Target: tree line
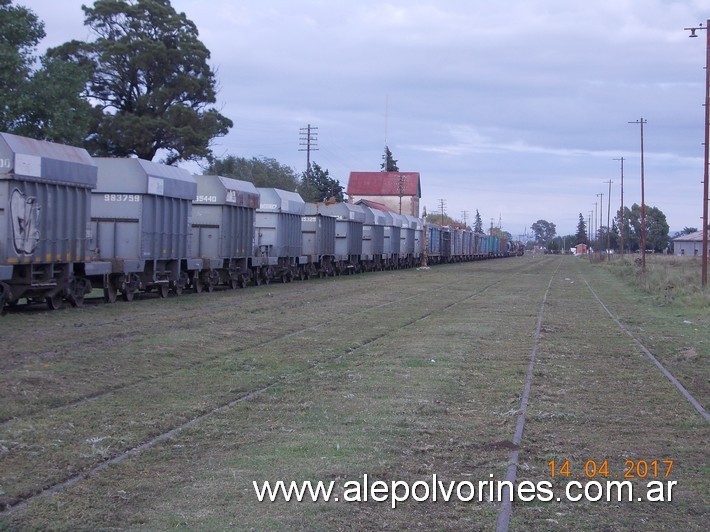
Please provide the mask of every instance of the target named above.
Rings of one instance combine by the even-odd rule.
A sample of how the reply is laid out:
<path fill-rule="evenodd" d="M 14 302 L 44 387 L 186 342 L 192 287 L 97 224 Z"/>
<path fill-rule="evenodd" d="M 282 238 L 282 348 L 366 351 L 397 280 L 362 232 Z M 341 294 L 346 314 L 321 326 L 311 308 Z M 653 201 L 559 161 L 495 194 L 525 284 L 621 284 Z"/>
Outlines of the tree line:
<path fill-rule="evenodd" d="M 573 247 L 579 244 L 586 244 L 599 251 L 607 249 L 621 250 L 621 227 L 623 219 L 623 243 L 625 252 L 636 252 L 641 250 L 641 237 L 642 233 L 641 214 L 641 206 L 635 203 L 630 207 L 624 207 L 618 210 L 610 225 L 602 225 L 596 228 L 589 228 L 587 221 L 580 212 L 576 233 L 562 236 L 557 235 L 555 224 L 544 220 L 539 220 L 531 225 L 534 236 L 534 243 L 551 251 L 556 252 Z M 664 213 L 658 207 L 645 205 L 645 235 L 646 249 L 661 253 L 668 250 L 672 243 L 669 227 Z M 679 233 L 675 237 L 697 231 L 697 228 L 685 228 Z"/>
<path fill-rule="evenodd" d="M 254 182 L 256 186 L 271 186 L 299 192 L 306 201 L 343 200 L 344 191 L 338 180 L 330 176 L 328 170 L 313 162 L 300 174 L 270 158 L 215 157 L 210 146 L 214 140 L 227 134 L 234 122 L 216 109 L 217 83 L 215 73 L 209 65 L 210 52 L 200 40 L 197 26 L 182 13 L 176 12 L 169 0 L 96 0 L 92 6 L 82 6 L 85 24 L 96 38 L 89 42 L 74 40 L 49 49 L 41 57 L 36 54 L 37 46 L 46 35 L 44 23 L 28 8 L 13 4 L 12 0 L 0 0 L 0 55 L 3 65 L 0 73 L 0 131 L 85 148 L 92 156 L 137 157 L 173 165 L 183 161 L 195 161 L 201 164 L 205 174 L 213 173 Z"/>

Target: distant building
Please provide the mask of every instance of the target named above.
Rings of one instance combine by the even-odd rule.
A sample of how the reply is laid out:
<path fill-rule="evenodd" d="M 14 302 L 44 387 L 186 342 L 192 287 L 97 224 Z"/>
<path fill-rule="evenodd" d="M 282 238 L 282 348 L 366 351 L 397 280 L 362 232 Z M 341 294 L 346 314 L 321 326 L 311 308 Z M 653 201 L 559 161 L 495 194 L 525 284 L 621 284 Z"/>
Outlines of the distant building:
<path fill-rule="evenodd" d="M 575 245 L 574 252 L 572 252 L 576 255 L 583 255 L 587 253 L 588 247 L 586 244 L 582 243 Z"/>
<path fill-rule="evenodd" d="M 379 203 L 398 213 L 419 217 L 421 192 L 419 172 L 351 172 L 347 188 L 350 203 L 355 203 L 360 200 L 366 200 Z"/>
<path fill-rule="evenodd" d="M 698 231 L 693 233 L 682 235 L 673 239 L 674 249 L 674 254 L 681 256 L 702 256 L 702 231 Z"/>
<path fill-rule="evenodd" d="M 353 203 L 357 205 L 363 205 L 375 209 L 386 212 L 398 213 L 398 209 L 397 211 L 382 203 L 377 202 L 370 200 L 363 199 L 359 199 Z"/>

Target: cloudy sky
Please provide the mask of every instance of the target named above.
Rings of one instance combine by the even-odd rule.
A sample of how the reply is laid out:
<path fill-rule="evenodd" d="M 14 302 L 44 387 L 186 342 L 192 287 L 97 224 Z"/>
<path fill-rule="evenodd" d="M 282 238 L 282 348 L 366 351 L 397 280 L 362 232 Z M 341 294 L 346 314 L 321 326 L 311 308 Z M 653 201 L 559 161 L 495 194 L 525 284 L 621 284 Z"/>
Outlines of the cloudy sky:
<path fill-rule="evenodd" d="M 696 26 L 710 17 L 706 0 L 404 0 L 172 0 L 172 5 L 196 24 L 218 76 L 220 111 L 235 122 L 229 135 L 214 142 L 217 156 L 269 157 L 302 172 L 307 159 L 299 144 L 300 127 L 317 126 L 317 149 L 311 158 L 345 186 L 351 171 L 379 171 L 385 144 L 389 146 L 401 170 L 421 172 L 423 204 L 429 211 L 438 210 L 442 198 L 451 217 L 471 220 L 478 209 L 487 227 L 493 222 L 517 237 L 539 218 L 556 223 L 559 234 L 575 233 L 579 212 L 586 218 L 603 198 L 603 217 L 606 222 L 608 181 L 612 180 L 612 213 L 620 202 L 620 157 L 624 158 L 624 204 L 640 203 L 640 125 L 628 123 L 647 119 L 644 129 L 646 204 L 659 207 L 666 215 L 672 231 L 701 226 L 705 87 L 705 30 L 692 40 L 683 27 Z M 83 23 L 81 4 L 90 0 L 14 0 L 32 9 L 45 23 L 47 36 L 41 47 L 54 46 L 73 38 L 94 39 Z"/>

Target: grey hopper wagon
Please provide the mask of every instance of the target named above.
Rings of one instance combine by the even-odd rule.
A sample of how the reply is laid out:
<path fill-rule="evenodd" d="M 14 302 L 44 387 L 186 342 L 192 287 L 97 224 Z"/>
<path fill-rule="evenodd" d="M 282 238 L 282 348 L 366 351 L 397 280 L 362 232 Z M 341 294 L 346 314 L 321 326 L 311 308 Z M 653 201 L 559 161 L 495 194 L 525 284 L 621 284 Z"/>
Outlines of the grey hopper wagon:
<path fill-rule="evenodd" d="M 298 274 L 298 265 L 306 262 L 306 258 L 302 254 L 301 219 L 304 213 L 305 203 L 298 193 L 273 188 L 257 188 L 260 195 L 260 205 L 256 212 L 255 218 L 254 241 L 254 255 L 251 260 L 255 283 L 268 282 L 273 279 L 279 279 L 283 282 L 288 282 Z"/>
<path fill-rule="evenodd" d="M 360 264 L 363 244 L 363 226 L 365 219 L 364 209 L 360 206 L 348 203 L 338 203 L 332 204 L 316 203 L 317 212 L 336 217 L 336 230 L 334 264 L 336 274 L 359 272 L 361 268 Z"/>
<path fill-rule="evenodd" d="M 313 276 L 323 277 L 335 274 L 334 265 L 336 222 L 336 218 L 319 211 L 318 204 L 306 203 L 304 213 L 301 220 L 302 242 L 302 253 L 307 261 L 299 267 L 307 278 Z"/>
<path fill-rule="evenodd" d="M 7 304 L 16 304 L 22 297 L 29 301 L 45 300 L 50 308 L 58 308 L 66 297 L 75 306 L 83 304 L 84 295 L 92 289 L 86 277 L 85 264 L 90 258 L 88 238 L 90 231 L 90 190 L 96 186 L 97 170 L 95 163 L 85 150 L 64 145 L 21 137 L 6 133 L 0 133 L 0 310 Z"/>
<path fill-rule="evenodd" d="M 362 266 L 365 271 L 383 270 L 384 234 L 386 219 L 384 212 L 366 205 L 360 205 L 364 213 L 363 233 Z"/>
<path fill-rule="evenodd" d="M 407 215 L 393 214 L 394 221 L 399 224 L 400 230 L 400 244 L 398 262 L 399 268 L 407 268 L 413 266 L 414 262 L 415 234 L 415 230 Z"/>
<path fill-rule="evenodd" d="M 409 226 L 413 233 L 413 265 L 419 264 L 422 258 L 424 241 L 423 234 L 423 227 L 422 220 L 415 216 L 409 215 L 405 215 L 405 217 L 409 222 Z"/>
<path fill-rule="evenodd" d="M 399 259 L 401 243 L 401 234 L 402 230 L 401 225 L 400 215 L 392 212 L 385 211 L 383 214 L 385 218 L 385 224 L 383 234 L 384 241 L 383 248 L 383 265 L 384 269 L 394 269 L 399 267 Z"/>
<path fill-rule="evenodd" d="M 201 292 L 203 288 L 211 291 L 216 285 L 226 285 L 233 288 L 246 286 L 251 278 L 251 259 L 253 250 L 255 213 L 259 205 L 260 195 L 253 183 L 214 175 L 199 175 L 194 177 L 197 183 L 197 195 L 193 202 L 192 225 L 192 236 L 193 254 L 202 260 L 202 270 L 193 272 L 192 284 L 196 292 Z"/>
<path fill-rule="evenodd" d="M 166 297 L 170 288 L 178 295 L 190 284 L 189 272 L 201 269 L 201 260 L 192 258 L 191 245 L 192 202 L 196 196 L 197 184 L 188 170 L 137 159 L 95 158 L 98 168 L 97 188 L 92 195 L 92 228 L 96 260 L 111 262 L 111 272 L 102 279 L 106 300 L 114 301 L 119 290 L 125 300 L 132 300 L 138 291 L 157 290 L 161 297 Z"/>

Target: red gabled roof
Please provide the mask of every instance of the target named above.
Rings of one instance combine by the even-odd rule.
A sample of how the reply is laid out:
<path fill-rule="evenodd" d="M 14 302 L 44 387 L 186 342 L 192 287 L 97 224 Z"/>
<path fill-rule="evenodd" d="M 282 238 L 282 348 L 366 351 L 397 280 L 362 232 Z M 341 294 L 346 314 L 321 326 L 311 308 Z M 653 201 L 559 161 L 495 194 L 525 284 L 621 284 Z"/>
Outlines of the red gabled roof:
<path fill-rule="evenodd" d="M 420 178 L 419 172 L 351 172 L 347 188 L 347 195 L 374 196 L 401 196 L 399 195 L 421 197 Z"/>
<path fill-rule="evenodd" d="M 365 199 L 361 199 L 355 202 L 356 205 L 364 205 L 368 207 L 382 211 L 387 212 L 397 213 L 397 211 L 381 203 L 370 200 Z"/>

